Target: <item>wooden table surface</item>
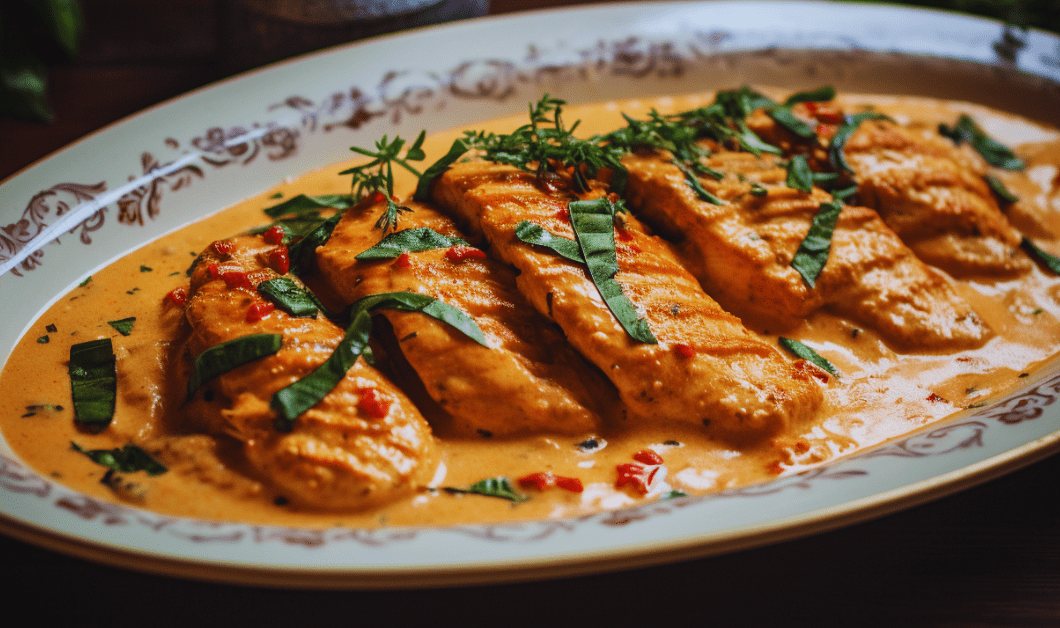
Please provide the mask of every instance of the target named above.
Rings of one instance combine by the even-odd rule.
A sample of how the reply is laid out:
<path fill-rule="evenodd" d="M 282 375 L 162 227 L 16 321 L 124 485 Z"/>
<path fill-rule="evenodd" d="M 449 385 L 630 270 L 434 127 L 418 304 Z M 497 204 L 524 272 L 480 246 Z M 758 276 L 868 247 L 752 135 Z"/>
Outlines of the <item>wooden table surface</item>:
<path fill-rule="evenodd" d="M 130 572 L 69 557 L 0 537 L 0 594 L 9 608 L 29 608 L 34 626 L 76 621 L 97 624 L 114 621 L 142 626 L 216 625 L 238 619 L 240 625 L 367 625 L 385 621 L 388 626 L 445 624 L 515 626 L 585 625 L 650 626 L 657 624 L 712 626 L 1060 626 L 1060 456 L 1054 456 L 1012 474 L 938 501 L 840 530 L 739 553 L 626 572 L 531 583 L 448 589 L 386 592 L 283 591 L 205 583 Z M 51 99 L 58 118 L 50 126 L 0 118 L 0 180 L 80 137 L 136 111 L 225 76 L 219 50 L 220 24 L 215 0 L 82 0 L 89 28 L 79 60 L 51 70 Z M 543 0 L 522 2 L 493 0 L 491 13 L 571 3 Z"/>

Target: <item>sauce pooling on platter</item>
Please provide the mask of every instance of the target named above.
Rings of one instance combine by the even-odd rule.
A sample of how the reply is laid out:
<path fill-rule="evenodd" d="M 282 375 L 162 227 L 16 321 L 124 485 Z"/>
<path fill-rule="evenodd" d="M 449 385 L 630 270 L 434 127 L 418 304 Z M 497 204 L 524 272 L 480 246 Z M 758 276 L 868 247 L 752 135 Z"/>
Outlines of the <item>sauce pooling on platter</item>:
<path fill-rule="evenodd" d="M 87 494 L 177 515 L 286 525 L 374 527 L 563 517 L 768 481 L 909 433 L 1010 390 L 1060 349 L 1060 220 L 1060 132 L 968 103 L 815 90 L 795 93 L 746 89 L 573 107 L 546 97 L 530 107 L 530 118 L 510 118 L 407 142 L 385 138 L 358 159 L 287 183 L 145 246 L 84 281 L 42 315 L 8 360 L 0 380 L 0 426 L 7 441 L 36 470 Z"/>

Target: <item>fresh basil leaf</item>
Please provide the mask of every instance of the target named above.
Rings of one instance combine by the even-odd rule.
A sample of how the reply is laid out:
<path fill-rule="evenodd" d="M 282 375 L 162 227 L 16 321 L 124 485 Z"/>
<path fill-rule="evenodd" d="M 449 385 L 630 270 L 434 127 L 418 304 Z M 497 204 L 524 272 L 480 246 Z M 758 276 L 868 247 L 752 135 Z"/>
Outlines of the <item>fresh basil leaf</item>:
<path fill-rule="evenodd" d="M 321 223 L 303 238 L 289 246 L 289 253 L 291 261 L 291 271 L 298 275 L 310 272 L 315 266 L 315 250 L 326 243 L 343 215 L 338 212 Z"/>
<path fill-rule="evenodd" d="M 421 227 L 394 232 L 387 235 L 378 243 L 357 255 L 354 259 L 361 260 L 393 259 L 407 252 L 418 252 L 469 244 L 459 237 L 452 237 L 441 234 L 428 227 Z"/>
<path fill-rule="evenodd" d="M 281 347 L 283 337 L 279 334 L 251 334 L 221 343 L 209 348 L 195 359 L 193 371 L 189 379 L 187 397 L 190 399 L 202 384 L 218 376 L 250 362 L 276 353 Z"/>
<path fill-rule="evenodd" d="M 271 217 L 278 218 L 285 216 L 299 215 L 308 213 L 318 215 L 320 210 L 327 209 L 346 210 L 355 203 L 350 194 L 337 194 L 312 196 L 301 194 L 285 201 L 265 209 L 264 212 Z"/>
<path fill-rule="evenodd" d="M 547 248 L 567 259 L 575 262 L 584 264 L 585 260 L 576 241 L 554 235 L 538 225 L 529 221 L 522 221 L 517 226 L 515 232 L 517 238 L 522 242 Z"/>
<path fill-rule="evenodd" d="M 801 120 L 795 117 L 790 107 L 782 106 L 765 109 L 767 115 L 783 127 L 800 137 L 806 139 L 814 139 L 817 137 L 815 129 Z"/>
<path fill-rule="evenodd" d="M 641 342 L 654 344 L 658 342 L 652 333 L 646 320 L 641 317 L 614 277 L 619 270 L 614 240 L 614 210 L 610 201 L 604 196 L 590 201 L 574 201 L 569 204 L 571 220 L 578 243 L 592 279 L 603 299 L 622 327 L 631 337 Z"/>
<path fill-rule="evenodd" d="M 374 294 L 363 298 L 351 305 L 349 317 L 350 323 L 343 338 L 332 354 L 310 374 L 274 394 L 269 406 L 279 415 L 273 426 L 282 431 L 290 431 L 294 419 L 321 401 L 339 384 L 361 355 L 365 355 L 367 360 L 369 338 L 372 330 L 371 312 L 380 309 L 392 309 L 421 312 L 452 326 L 480 344 L 486 345 L 484 334 L 472 319 L 459 310 L 427 295 L 404 292 Z"/>
<path fill-rule="evenodd" d="M 857 193 L 858 186 L 856 184 L 848 187 L 837 190 L 833 190 L 831 193 L 834 199 L 838 201 L 844 201 Z"/>
<path fill-rule="evenodd" d="M 279 416 L 273 425 L 280 431 L 290 431 L 293 421 L 300 415 L 321 401 L 345 378 L 346 374 L 365 350 L 368 345 L 371 329 L 371 316 L 365 309 L 354 316 L 342 340 L 329 357 L 309 375 L 276 392 L 271 399 L 270 406 Z"/>
<path fill-rule="evenodd" d="M 989 137 L 975 122 L 968 114 L 961 114 L 955 126 L 949 127 L 943 124 L 939 124 L 939 133 L 951 139 L 957 144 L 968 142 L 989 164 L 1003 169 L 1014 170 L 1022 170 L 1025 166 L 1023 160 L 1019 158 L 1007 147 Z"/>
<path fill-rule="evenodd" d="M 474 494 L 505 499 L 515 502 L 521 502 L 529 499 L 527 496 L 517 493 L 514 489 L 509 479 L 502 477 L 494 477 L 481 480 L 465 488 L 445 487 L 444 490 L 451 493 Z"/>
<path fill-rule="evenodd" d="M 788 162 L 786 178 L 786 185 L 790 188 L 811 194 L 814 182 L 814 176 L 810 168 L 806 159 L 803 155 L 794 155 Z"/>
<path fill-rule="evenodd" d="M 698 198 L 715 205 L 721 205 L 725 203 L 722 200 L 705 189 L 700 182 L 697 176 L 691 171 L 678 162 L 673 163 L 682 171 L 685 176 L 686 181 L 693 190 Z"/>
<path fill-rule="evenodd" d="M 779 155 L 783 152 L 780 148 L 767 143 L 747 127 L 745 122 L 741 120 L 736 123 L 738 133 L 734 136 L 742 148 L 751 152 L 757 157 L 764 153 Z"/>
<path fill-rule="evenodd" d="M 299 285 L 292 279 L 288 277 L 279 277 L 259 283 L 257 288 L 260 293 L 284 311 L 293 316 L 316 318 L 320 307 L 319 301 L 307 290 Z"/>
<path fill-rule="evenodd" d="M 1019 201 L 1019 197 L 1009 191 L 1000 179 L 989 175 L 984 177 L 986 182 L 994 194 L 1003 202 L 1009 204 L 1015 203 Z"/>
<path fill-rule="evenodd" d="M 112 321 L 108 321 L 108 324 L 116 330 L 123 336 L 128 336 L 132 333 L 136 317 L 128 317 L 128 318 Z"/>
<path fill-rule="evenodd" d="M 807 285 L 813 289 L 817 278 L 827 262 L 833 233 L 843 206 L 841 202 L 831 201 L 822 204 L 813 219 L 809 230 L 792 260 L 791 266 L 798 271 Z"/>
<path fill-rule="evenodd" d="M 288 244 L 296 237 L 305 236 L 322 223 L 325 219 L 320 212 L 306 212 L 301 214 L 285 217 L 249 230 L 245 233 L 252 235 L 259 235 L 278 225 L 285 232 L 281 243 Z"/>
<path fill-rule="evenodd" d="M 447 154 L 426 169 L 418 181 L 413 199 L 417 201 L 425 202 L 430 200 L 430 186 L 437 177 L 441 176 L 444 172 L 471 148 L 465 139 L 456 139 Z"/>
<path fill-rule="evenodd" d="M 70 349 L 68 370 L 71 381 L 72 398 L 76 420 L 83 425 L 100 430 L 109 425 L 114 415 L 116 399 L 116 361 L 111 340 L 105 338 L 73 345 Z"/>
<path fill-rule="evenodd" d="M 830 86 L 823 86 L 812 90 L 806 91 L 793 94 L 786 99 L 784 104 L 790 106 L 802 102 L 821 102 L 833 100 L 836 95 L 836 91 L 834 87 Z"/>
<path fill-rule="evenodd" d="M 75 443 L 71 442 L 72 448 L 88 457 L 96 463 L 114 471 L 122 473 L 130 473 L 142 471 L 153 477 L 167 472 L 167 468 L 152 457 L 145 451 L 137 446 L 129 444 L 121 448 L 92 450 L 87 450 Z"/>
<path fill-rule="evenodd" d="M 365 296 L 350 306 L 351 320 L 362 311 L 374 311 L 382 309 L 392 309 L 411 312 L 420 312 L 450 325 L 479 344 L 487 346 L 485 336 L 474 320 L 458 309 L 428 295 L 408 292 L 393 292 Z"/>
<path fill-rule="evenodd" d="M 1031 257 L 1044 265 L 1055 274 L 1060 274 L 1060 258 L 1050 254 L 1041 249 L 1037 246 L 1027 237 L 1023 237 L 1020 245 Z"/>
<path fill-rule="evenodd" d="M 891 120 L 887 115 L 869 111 L 847 116 L 844 121 L 838 128 L 831 140 L 828 147 L 828 154 L 829 160 L 838 173 L 853 172 L 845 158 L 843 151 L 846 143 L 849 138 L 865 120 Z"/>
<path fill-rule="evenodd" d="M 796 340 L 784 337 L 780 337 L 778 340 L 781 346 L 799 358 L 809 361 L 833 375 L 838 376 L 838 371 L 829 361 L 821 356 L 811 348 Z"/>

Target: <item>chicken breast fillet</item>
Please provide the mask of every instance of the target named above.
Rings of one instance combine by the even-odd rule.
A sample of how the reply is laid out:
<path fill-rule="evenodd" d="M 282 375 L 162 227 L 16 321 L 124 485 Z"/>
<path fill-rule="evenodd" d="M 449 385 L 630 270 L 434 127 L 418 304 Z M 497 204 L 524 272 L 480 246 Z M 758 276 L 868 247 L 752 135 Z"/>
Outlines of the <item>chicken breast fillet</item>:
<path fill-rule="evenodd" d="M 955 276 L 1013 276 L 1029 271 L 1033 263 L 1020 251 L 1021 234 L 1007 221 L 983 176 L 988 171 L 985 162 L 965 147 L 958 147 L 932 129 L 916 130 L 903 127 L 889 120 L 872 119 L 863 121 L 845 143 L 843 153 L 858 186 L 857 200 L 878 212 L 885 222 L 922 260 Z M 799 153 L 806 155 L 815 169 L 827 168 L 823 145 L 799 139 L 759 110 L 748 119 L 748 125 L 766 141 L 782 148 L 787 155 Z M 806 102 L 795 107 L 795 113 L 812 120 Z M 834 133 L 834 125 L 827 133 Z"/>
<path fill-rule="evenodd" d="M 658 231 L 678 242 L 683 259 L 705 288 L 724 308 L 777 333 L 793 327 L 819 308 L 826 307 L 878 331 L 888 341 L 907 349 L 935 349 L 974 346 L 983 343 L 991 334 L 965 300 L 958 295 L 948 279 L 919 260 L 870 208 L 845 206 L 839 214 L 826 263 L 811 288 L 791 263 L 822 204 L 832 200 L 829 194 L 815 187 L 808 193 L 786 186 L 786 171 L 770 156 L 757 157 L 745 152 L 715 152 L 702 163 L 724 177 L 699 176 L 698 183 L 721 203 L 701 199 L 669 153 L 643 152 L 622 160 L 630 172 L 627 193 L 635 212 Z"/>
<path fill-rule="evenodd" d="M 487 258 L 481 250 L 458 246 L 408 253 L 396 259 L 356 260 L 356 256 L 379 242 L 384 232 L 374 227 L 386 204 L 363 204 L 347 211 L 325 246 L 317 250 L 317 264 L 329 286 L 347 303 L 377 293 L 404 292 L 427 294 L 457 308 L 471 316 L 486 335 L 488 347 L 482 346 L 448 325 L 421 313 L 386 310 L 381 312 L 390 322 L 404 357 L 423 382 L 429 395 L 453 417 L 453 426 L 458 433 L 500 436 L 534 433 L 590 433 L 600 429 L 602 422 L 594 401 L 616 396 L 611 385 L 576 354 L 551 322 L 540 316 L 517 290 L 513 271 L 507 266 Z M 411 212 L 400 214 L 401 229 L 430 229 L 445 236 L 464 239 L 451 219 L 426 204 L 410 203 Z"/>
<path fill-rule="evenodd" d="M 518 224 L 526 219 L 559 237 L 574 239 L 567 206 L 576 197 L 554 181 L 550 187 L 539 187 L 536 176 L 508 166 L 473 160 L 455 165 L 432 184 L 432 194 L 441 206 L 452 212 L 471 235 L 489 242 L 490 253 L 518 269 L 518 286 L 538 311 L 558 324 L 572 345 L 614 383 L 624 401 L 640 419 L 702 423 L 719 436 L 736 440 L 775 434 L 813 415 L 823 401 L 820 386 L 772 347 L 760 340 L 704 293 L 695 278 L 681 267 L 667 243 L 650 235 L 634 217 L 622 215 L 615 246 L 619 270 L 615 278 L 649 326 L 659 344 L 642 343 L 630 337 L 611 313 L 583 264 L 563 258 L 542 247 L 521 242 L 514 233 Z"/>
<path fill-rule="evenodd" d="M 248 309 L 263 302 L 254 287 L 278 275 L 264 264 L 269 252 L 276 247 L 255 236 L 241 236 L 226 241 L 221 254 L 213 245 L 202 254 L 192 274 L 186 314 L 192 329 L 188 345 L 192 358 L 221 343 L 252 334 L 281 334 L 282 344 L 278 352 L 230 370 L 205 383 L 188 406 L 211 433 L 228 435 L 241 442 L 246 461 L 284 497 L 296 504 L 315 509 L 350 510 L 377 505 L 406 495 L 426 485 L 435 468 L 435 444 L 429 426 L 406 396 L 375 369 L 359 359 L 336 388 L 319 403 L 296 418 L 289 433 L 273 427 L 278 414 L 269 407 L 272 394 L 305 376 L 325 361 L 344 336 L 343 330 L 323 317 L 293 317 L 278 308 L 255 322 Z"/>

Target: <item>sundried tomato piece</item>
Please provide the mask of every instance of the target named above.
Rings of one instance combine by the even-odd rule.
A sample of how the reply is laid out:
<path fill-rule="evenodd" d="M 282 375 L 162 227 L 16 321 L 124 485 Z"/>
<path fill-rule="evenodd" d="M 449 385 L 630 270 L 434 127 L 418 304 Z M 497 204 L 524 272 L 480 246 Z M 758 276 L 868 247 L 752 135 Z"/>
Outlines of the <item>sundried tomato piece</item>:
<path fill-rule="evenodd" d="M 246 272 L 240 270 L 236 271 L 234 270 L 221 273 L 221 279 L 225 280 L 226 286 L 230 289 L 241 289 L 254 290 L 247 276 Z"/>
<path fill-rule="evenodd" d="M 275 305 L 270 302 L 256 302 L 249 306 L 246 316 L 246 322 L 251 323 L 258 322 L 275 310 Z"/>
<path fill-rule="evenodd" d="M 267 257 L 268 266 L 281 275 L 288 274 L 290 267 L 290 258 L 288 249 L 284 246 L 280 246 L 268 252 Z"/>
<path fill-rule="evenodd" d="M 679 357 L 687 359 L 694 357 L 696 353 L 695 349 L 691 346 L 687 344 L 683 343 L 677 343 L 674 347 L 674 351 Z"/>
<path fill-rule="evenodd" d="M 476 248 L 464 245 L 457 245 L 449 248 L 445 254 L 446 259 L 453 262 L 462 261 L 466 259 L 484 259 L 487 257 L 485 252 Z"/>
<path fill-rule="evenodd" d="M 169 302 L 175 304 L 173 305 L 181 306 L 185 305 L 187 298 L 187 289 L 183 287 L 178 287 L 167 294 L 164 299 Z"/>
<path fill-rule="evenodd" d="M 392 402 L 384 397 L 374 388 L 365 388 L 358 391 L 361 396 L 356 406 L 362 410 L 371 418 L 379 419 L 387 417 Z"/>
<path fill-rule="evenodd" d="M 219 255 L 226 256 L 230 254 L 234 249 L 234 243 L 230 240 L 219 240 L 213 242 L 211 245 L 212 250 Z"/>
<path fill-rule="evenodd" d="M 268 244 L 281 244 L 286 234 L 285 230 L 281 226 L 277 225 L 266 230 L 263 234 L 264 242 Z"/>
<path fill-rule="evenodd" d="M 618 474 L 615 484 L 616 488 L 621 488 L 627 485 L 631 485 L 642 494 L 647 494 L 650 490 L 650 486 L 659 468 L 658 466 L 646 466 L 636 463 L 626 463 L 615 466 Z"/>
<path fill-rule="evenodd" d="M 662 457 L 654 451 L 649 449 L 644 449 L 637 452 L 632 456 L 635 461 L 648 465 L 660 465 L 664 462 Z"/>

